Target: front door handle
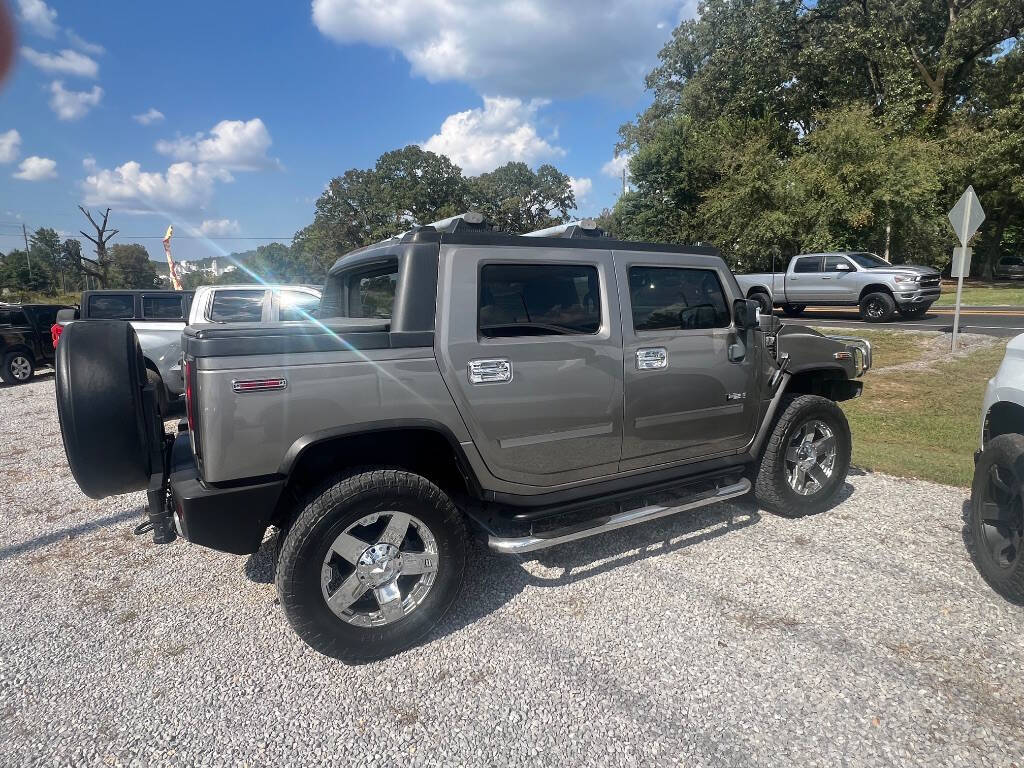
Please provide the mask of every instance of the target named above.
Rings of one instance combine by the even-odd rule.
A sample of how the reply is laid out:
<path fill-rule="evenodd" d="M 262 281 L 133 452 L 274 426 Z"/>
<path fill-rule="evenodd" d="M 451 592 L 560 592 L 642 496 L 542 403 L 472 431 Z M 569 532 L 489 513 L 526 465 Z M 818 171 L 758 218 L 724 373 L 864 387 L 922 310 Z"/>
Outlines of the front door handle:
<path fill-rule="evenodd" d="M 652 348 L 639 348 L 636 352 L 636 370 L 651 370 L 662 369 L 666 367 L 668 358 L 666 348 L 662 347 L 656 347 Z"/>
<path fill-rule="evenodd" d="M 833 278 L 830 276 L 822 276 L 821 280 L 828 280 Z"/>
<path fill-rule="evenodd" d="M 468 362 L 468 376 L 470 384 L 506 383 L 512 381 L 512 364 L 510 360 L 504 359 L 481 359 Z"/>

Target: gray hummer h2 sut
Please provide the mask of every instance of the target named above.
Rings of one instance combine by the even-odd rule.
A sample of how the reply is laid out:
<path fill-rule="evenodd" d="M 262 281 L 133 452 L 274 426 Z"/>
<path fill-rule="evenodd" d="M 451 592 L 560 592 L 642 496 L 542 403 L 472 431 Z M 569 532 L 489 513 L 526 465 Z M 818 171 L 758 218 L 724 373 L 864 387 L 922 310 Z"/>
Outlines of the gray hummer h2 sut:
<path fill-rule="evenodd" d="M 179 535 L 197 544 L 239 554 L 256 552 L 270 525 L 279 530 L 275 581 L 286 616 L 302 639 L 319 651 L 350 662 L 383 657 L 407 647 L 436 625 L 457 596 L 465 567 L 467 529 L 481 533 L 496 553 L 525 553 L 747 494 L 752 488 L 761 507 L 792 517 L 823 511 L 844 483 L 851 453 L 850 429 L 836 402 L 858 396 L 871 353 L 865 341 L 829 337 L 758 314 L 715 249 L 614 241 L 585 221 L 521 237 L 490 231 L 475 213 L 425 226 L 345 255 L 330 269 L 317 322 L 187 326 L 183 338 L 187 419 L 171 437 L 157 419 L 133 329 L 115 321 L 70 324 L 58 348 L 57 398 L 67 457 L 78 484 L 93 499 L 146 488 L 153 539 L 164 543 Z"/>

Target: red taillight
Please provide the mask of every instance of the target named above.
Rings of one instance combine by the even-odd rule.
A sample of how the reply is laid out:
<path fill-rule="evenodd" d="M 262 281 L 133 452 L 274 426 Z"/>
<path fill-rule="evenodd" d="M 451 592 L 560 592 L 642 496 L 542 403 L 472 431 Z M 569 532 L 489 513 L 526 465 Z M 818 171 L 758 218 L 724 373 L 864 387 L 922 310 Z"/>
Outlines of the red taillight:
<path fill-rule="evenodd" d="M 52 345 L 55 349 L 59 339 L 63 330 L 63 326 L 55 323 L 51 327 L 51 335 Z"/>
<path fill-rule="evenodd" d="M 195 418 L 194 414 L 195 404 L 194 379 L 194 362 L 186 359 L 184 367 L 185 390 L 186 406 L 186 414 L 189 428 L 194 434 L 195 428 Z"/>

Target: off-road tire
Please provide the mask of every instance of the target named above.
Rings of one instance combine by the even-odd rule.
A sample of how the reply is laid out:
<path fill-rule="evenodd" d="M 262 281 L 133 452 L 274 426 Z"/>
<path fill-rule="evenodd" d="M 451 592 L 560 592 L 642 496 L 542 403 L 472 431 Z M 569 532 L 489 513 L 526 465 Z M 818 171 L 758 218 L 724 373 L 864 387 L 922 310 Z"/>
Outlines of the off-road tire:
<path fill-rule="evenodd" d="M 998 564 L 986 543 L 983 523 L 986 487 L 991 469 L 997 465 L 1003 468 L 1003 479 L 1014 478 L 1017 485 L 1024 483 L 1024 434 L 1004 434 L 994 438 L 985 445 L 976 465 L 970 504 L 967 516 L 967 534 L 965 538 L 971 558 L 982 577 L 998 593 L 1012 602 L 1024 604 L 1024 552 L 1018 552 L 1015 561 L 1008 566 Z M 1021 500 L 1019 494 L 1016 505 L 1019 511 Z"/>
<path fill-rule="evenodd" d="M 32 356 L 26 352 L 14 351 L 4 356 L 0 370 L 0 378 L 5 383 L 10 385 L 27 383 L 32 380 L 35 370 L 34 362 Z"/>
<path fill-rule="evenodd" d="M 167 390 L 159 373 L 147 367 L 147 381 L 154 386 L 157 410 L 158 414 L 164 419 L 167 415 L 169 400 Z"/>
<path fill-rule="evenodd" d="M 279 597 L 288 621 L 301 639 L 317 651 L 348 663 L 360 663 L 384 658 L 408 648 L 437 625 L 457 597 L 462 582 L 466 556 L 466 532 L 463 517 L 446 493 L 424 477 L 398 469 L 363 469 L 334 479 L 307 503 L 288 530 L 278 558 L 275 581 Z M 437 545 L 437 575 L 422 603 L 405 616 L 392 623 L 371 627 L 354 626 L 332 613 L 321 590 L 321 574 L 324 558 L 338 534 L 364 516 L 384 511 L 402 511 L 413 515 L 426 524 Z"/>
<path fill-rule="evenodd" d="M 801 316 L 807 305 L 799 304 L 784 304 L 782 308 L 783 314 L 788 317 L 797 317 Z"/>
<path fill-rule="evenodd" d="M 800 517 L 819 513 L 830 507 L 836 494 L 843 486 L 848 472 L 851 454 L 851 437 L 849 425 L 844 413 L 835 402 L 823 397 L 812 395 L 785 395 L 779 405 L 756 474 L 754 489 L 756 499 L 762 508 L 784 517 Z M 785 456 L 790 440 L 803 425 L 812 420 L 820 420 L 829 426 L 834 434 L 837 453 L 832 474 L 821 490 L 806 496 L 798 494 L 789 484 L 786 473 Z"/>
<path fill-rule="evenodd" d="M 889 322 L 895 316 L 897 308 L 895 301 L 890 293 L 883 292 L 869 293 L 861 299 L 859 306 L 860 317 L 863 321 L 873 323 Z"/>
<path fill-rule="evenodd" d="M 748 298 L 757 302 L 759 306 L 760 314 L 766 316 L 772 314 L 773 304 L 770 296 L 762 291 L 758 291 L 751 294 Z"/>
<path fill-rule="evenodd" d="M 906 319 L 918 319 L 924 316 L 927 312 L 931 305 L 927 304 L 928 305 L 915 305 L 904 308 L 900 306 L 899 311 L 900 316 Z"/>

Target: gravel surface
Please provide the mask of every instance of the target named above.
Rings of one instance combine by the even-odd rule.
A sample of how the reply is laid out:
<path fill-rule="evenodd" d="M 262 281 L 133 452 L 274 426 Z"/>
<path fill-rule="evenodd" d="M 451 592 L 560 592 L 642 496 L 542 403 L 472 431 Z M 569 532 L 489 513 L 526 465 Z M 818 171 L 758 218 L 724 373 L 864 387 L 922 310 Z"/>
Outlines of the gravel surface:
<path fill-rule="evenodd" d="M 966 490 L 875 475 L 852 474 L 841 504 L 818 517 L 794 521 L 761 513 L 748 503 L 725 505 L 549 550 L 532 561 L 498 556 L 474 545 L 462 596 L 441 627 L 415 649 L 383 662 L 349 668 L 309 650 L 291 633 L 275 600 L 269 545 L 251 558 L 223 555 L 181 542 L 160 548 L 130 533 L 141 517 L 143 494 L 95 502 L 81 495 L 66 468 L 54 407 L 52 375 L 21 387 L 0 389 L 0 581 L 0 765 L 299 765 L 364 763 L 378 765 L 905 765 L 1024 766 L 1024 609 L 1008 604 L 987 588 L 968 561 L 961 535 Z"/>

